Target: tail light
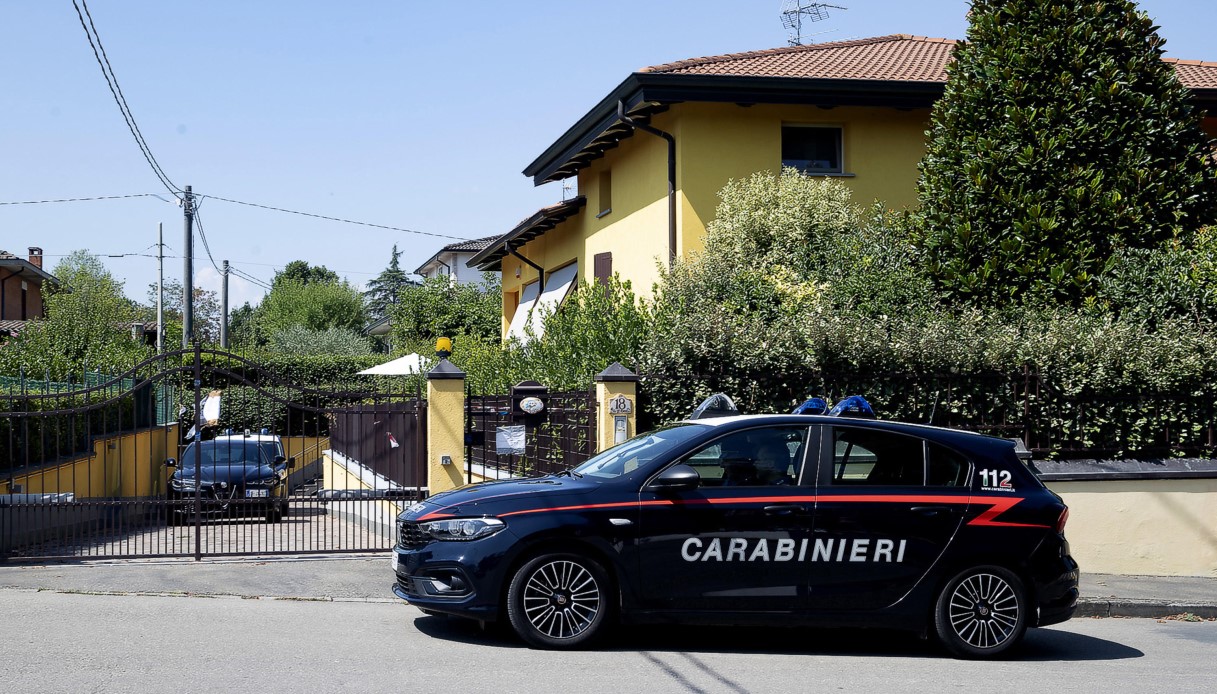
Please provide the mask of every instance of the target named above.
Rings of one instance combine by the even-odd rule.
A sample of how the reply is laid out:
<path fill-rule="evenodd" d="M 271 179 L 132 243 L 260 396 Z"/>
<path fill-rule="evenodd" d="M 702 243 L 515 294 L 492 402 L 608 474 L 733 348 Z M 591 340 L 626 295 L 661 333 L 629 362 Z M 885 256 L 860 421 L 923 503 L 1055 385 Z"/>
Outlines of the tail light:
<path fill-rule="evenodd" d="M 1062 510 L 1062 511 L 1054 527 L 1056 533 L 1063 534 L 1065 526 L 1069 516 L 1069 511 L 1067 507 Z"/>

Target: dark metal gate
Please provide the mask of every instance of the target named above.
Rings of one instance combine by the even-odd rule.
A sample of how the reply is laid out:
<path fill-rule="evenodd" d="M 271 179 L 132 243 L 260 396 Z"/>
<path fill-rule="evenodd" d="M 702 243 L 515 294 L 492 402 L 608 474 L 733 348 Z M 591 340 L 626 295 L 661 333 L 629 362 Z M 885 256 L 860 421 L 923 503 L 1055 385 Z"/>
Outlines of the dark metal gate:
<path fill-rule="evenodd" d="M 528 382 L 518 385 L 509 395 L 466 395 L 466 481 L 539 476 L 556 473 L 575 467 L 595 454 L 596 438 L 596 401 L 594 391 L 550 393 L 538 384 Z M 521 410 L 520 402 L 528 396 L 540 399 L 545 407 L 535 415 Z M 527 392 L 519 388 L 531 383 Z"/>
<path fill-rule="evenodd" d="M 426 409 L 419 378 L 345 376 L 334 383 L 301 385 L 300 374 L 277 373 L 239 354 L 198 348 L 161 354 L 111 378 L 61 384 L 24 382 L 0 391 L 0 558 L 19 559 L 288 554 L 380 551 L 392 548 L 395 515 L 412 500 L 426 496 L 425 445 Z M 247 444 L 259 446 L 263 456 L 248 467 L 260 473 L 232 475 L 232 458 L 222 472 L 219 456 L 233 456 Z"/>

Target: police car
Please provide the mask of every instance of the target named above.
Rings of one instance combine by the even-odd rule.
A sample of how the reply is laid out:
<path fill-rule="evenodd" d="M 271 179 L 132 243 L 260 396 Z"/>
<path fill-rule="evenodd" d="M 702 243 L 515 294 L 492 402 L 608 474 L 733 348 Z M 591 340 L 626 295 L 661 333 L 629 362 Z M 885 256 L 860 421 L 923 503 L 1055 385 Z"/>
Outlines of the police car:
<path fill-rule="evenodd" d="M 614 621 L 876 627 L 932 634 L 956 657 L 994 657 L 1019 643 L 1027 629 L 1070 619 L 1078 596 L 1078 571 L 1063 532 L 1069 511 L 1020 460 L 1011 441 L 962 431 L 853 416 L 870 412 L 861 399 L 820 415 L 735 415 L 730 407 L 701 407 L 698 417 L 637 436 L 560 475 L 477 484 L 433 496 L 400 514 L 393 560 L 395 594 L 430 614 L 441 613 L 488 622 L 505 619 L 529 645 L 557 649 L 584 646 Z"/>

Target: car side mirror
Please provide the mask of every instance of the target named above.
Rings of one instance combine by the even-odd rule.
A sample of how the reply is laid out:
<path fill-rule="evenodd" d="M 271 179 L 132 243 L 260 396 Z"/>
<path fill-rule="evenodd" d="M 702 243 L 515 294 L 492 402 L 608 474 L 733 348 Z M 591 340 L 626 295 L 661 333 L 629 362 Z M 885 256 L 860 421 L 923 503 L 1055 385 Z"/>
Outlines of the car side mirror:
<path fill-rule="evenodd" d="M 169 458 L 164 461 L 164 466 L 169 467 L 177 467 L 177 461 L 173 458 Z"/>
<path fill-rule="evenodd" d="M 287 458 L 287 464 L 288 468 L 294 469 L 296 465 L 296 460 L 295 456 Z"/>
<path fill-rule="evenodd" d="M 287 459 L 281 455 L 276 455 L 273 459 L 273 465 L 279 465 L 285 463 Z"/>
<path fill-rule="evenodd" d="M 664 492 L 689 491 L 697 488 L 700 483 L 700 474 L 691 466 L 684 464 L 677 464 L 661 472 L 646 488 L 651 491 Z"/>

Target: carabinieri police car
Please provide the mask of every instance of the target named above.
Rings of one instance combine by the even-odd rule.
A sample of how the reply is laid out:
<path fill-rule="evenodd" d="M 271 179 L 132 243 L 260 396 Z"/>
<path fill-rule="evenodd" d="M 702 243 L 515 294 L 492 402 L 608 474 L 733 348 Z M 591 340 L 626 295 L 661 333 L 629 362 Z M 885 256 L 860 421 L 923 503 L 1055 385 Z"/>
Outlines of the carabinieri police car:
<path fill-rule="evenodd" d="M 586 645 L 612 621 L 877 627 L 935 634 L 948 651 L 959 657 L 993 657 L 1019 643 L 1027 629 L 1070 619 L 1078 596 L 1078 568 L 1063 534 L 1068 508 L 1020 460 L 1011 441 L 957 430 L 839 415 L 870 413 L 861 399 L 838 405 L 830 415 L 732 415 L 731 408 L 699 407 L 699 417 L 639 435 L 560 475 L 477 484 L 434 496 L 408 508 L 398 519 L 399 542 L 394 550 L 395 594 L 430 614 L 442 613 L 488 622 L 506 619 L 525 642 L 541 648 L 571 648 Z"/>

